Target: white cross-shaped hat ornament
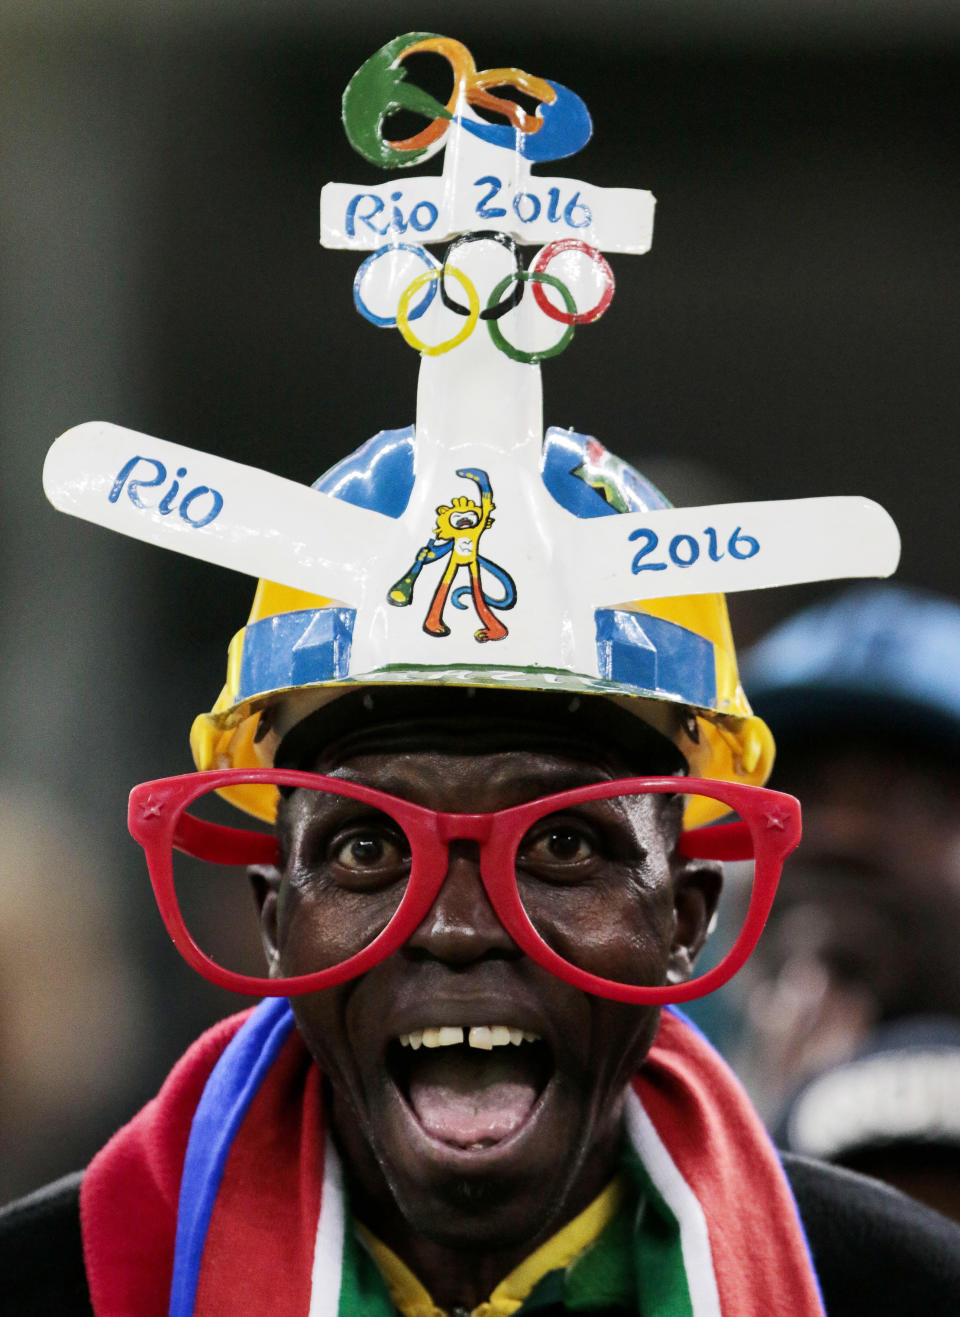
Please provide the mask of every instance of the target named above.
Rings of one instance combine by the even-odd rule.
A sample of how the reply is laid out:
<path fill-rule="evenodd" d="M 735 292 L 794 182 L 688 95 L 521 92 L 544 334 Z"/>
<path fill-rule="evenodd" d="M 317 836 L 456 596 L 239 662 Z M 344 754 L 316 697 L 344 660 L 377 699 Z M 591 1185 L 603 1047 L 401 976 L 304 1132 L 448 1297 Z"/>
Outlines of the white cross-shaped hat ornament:
<path fill-rule="evenodd" d="M 566 347 L 578 327 L 600 318 L 613 295 L 613 274 L 603 253 L 643 253 L 651 244 L 654 201 L 650 193 L 534 174 L 532 168 L 578 151 L 592 130 L 581 98 L 558 83 L 513 69 L 478 70 L 467 48 L 448 38 L 413 32 L 384 45 L 353 77 L 344 96 L 344 121 L 350 141 L 371 163 L 402 170 L 444 150 L 443 172 L 370 187 L 330 182 L 321 193 L 321 242 L 366 253 L 353 286 L 356 307 L 377 326 L 397 329 L 421 355 L 415 425 L 376 436 L 313 487 L 103 422 L 80 424 L 53 443 L 44 468 L 44 490 L 56 508 L 132 536 L 318 597 L 317 613 L 292 644 L 305 654 L 330 613 L 341 629 L 333 670 L 312 680 L 347 682 L 441 666 L 452 675 L 482 668 L 506 685 L 529 685 L 530 674 L 564 674 L 563 688 L 650 690 L 645 678 L 610 666 L 616 636 L 647 645 L 643 602 L 847 577 L 888 576 L 899 562 L 899 534 L 885 510 L 867 498 L 840 496 L 673 509 L 653 487 L 588 436 L 543 426 L 540 363 Z M 444 58 L 453 72 L 453 91 L 445 105 L 415 84 L 405 61 L 425 53 Z M 420 116 L 428 126 L 402 141 L 384 139 L 384 126 L 400 111 Z M 540 248 L 524 268 L 521 247 Z"/>

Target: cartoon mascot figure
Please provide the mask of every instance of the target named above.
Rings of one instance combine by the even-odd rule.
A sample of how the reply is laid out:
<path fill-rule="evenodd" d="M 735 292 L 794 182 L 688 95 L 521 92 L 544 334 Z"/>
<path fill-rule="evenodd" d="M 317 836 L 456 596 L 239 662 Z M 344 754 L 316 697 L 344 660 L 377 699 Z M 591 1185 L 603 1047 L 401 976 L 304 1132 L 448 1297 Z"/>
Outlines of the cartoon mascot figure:
<path fill-rule="evenodd" d="M 471 595 L 477 615 L 482 625 L 474 634 L 478 642 L 501 640 L 508 635 L 508 628 L 493 614 L 492 609 L 505 610 L 512 608 L 516 602 L 516 586 L 509 573 L 479 553 L 479 541 L 485 530 L 493 524 L 492 512 L 494 508 L 491 485 L 486 471 L 479 469 L 458 469 L 456 476 L 476 482 L 481 503 L 460 495 L 436 509 L 437 521 L 433 539 L 421 548 L 409 570 L 388 592 L 388 602 L 397 606 L 408 606 L 412 601 L 414 585 L 424 565 L 447 557 L 448 561 L 433 597 L 423 628 L 430 635 L 441 637 L 451 634 L 443 618 L 443 612 L 455 577 L 461 566 L 468 569 L 471 584 L 454 589 L 451 602 L 458 609 L 465 608 L 464 596 Z M 493 598 L 484 592 L 481 568 L 499 581 L 504 593 L 501 598 Z"/>

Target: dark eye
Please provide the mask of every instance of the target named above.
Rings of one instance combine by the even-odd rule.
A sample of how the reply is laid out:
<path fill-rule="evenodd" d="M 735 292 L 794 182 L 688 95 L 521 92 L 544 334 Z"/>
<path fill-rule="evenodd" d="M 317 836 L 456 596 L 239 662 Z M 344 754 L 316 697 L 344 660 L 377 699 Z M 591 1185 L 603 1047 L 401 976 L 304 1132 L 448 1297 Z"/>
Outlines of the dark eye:
<path fill-rule="evenodd" d="M 596 839 L 591 830 L 580 823 L 556 820 L 543 823 L 526 835 L 519 849 L 518 861 L 523 867 L 533 871 L 553 875 L 568 874 L 588 868 L 597 855 Z"/>
<path fill-rule="evenodd" d="M 535 853 L 541 854 L 561 863 L 571 863 L 584 860 L 593 853 L 593 848 L 588 838 L 581 833 L 571 828 L 558 828 L 551 831 L 536 841 L 530 849 Z"/>
<path fill-rule="evenodd" d="M 409 865 L 409 850 L 404 837 L 381 827 L 357 827 L 347 832 L 342 832 L 332 839 L 328 851 L 329 865 L 355 878 L 367 877 L 382 881 L 390 881 L 406 872 Z"/>

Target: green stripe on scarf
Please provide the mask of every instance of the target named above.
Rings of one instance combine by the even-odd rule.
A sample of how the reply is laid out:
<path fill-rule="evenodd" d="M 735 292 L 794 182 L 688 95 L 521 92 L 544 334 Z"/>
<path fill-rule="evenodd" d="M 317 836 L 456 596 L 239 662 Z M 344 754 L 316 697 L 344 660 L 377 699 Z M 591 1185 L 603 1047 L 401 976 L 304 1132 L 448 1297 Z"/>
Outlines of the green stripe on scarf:
<path fill-rule="evenodd" d="M 639 1313 L 661 1317 L 693 1317 L 693 1307 L 682 1251 L 679 1220 L 654 1185 L 645 1167 L 633 1148 L 627 1145 L 624 1149 L 621 1163 L 636 1189 L 639 1206 L 632 1231 L 634 1264 L 636 1276 L 636 1297 Z"/>
<path fill-rule="evenodd" d="M 392 1301 L 386 1281 L 376 1263 L 354 1232 L 347 1190 L 343 1188 L 344 1232 L 340 1295 L 337 1309 L 338 1317 L 396 1317 L 396 1309 Z"/>
<path fill-rule="evenodd" d="M 678 1220 L 662 1198 L 633 1149 L 626 1145 L 621 1153 L 621 1168 L 627 1172 L 632 1191 L 624 1208 L 595 1242 L 566 1272 L 564 1302 L 570 1311 L 591 1311 L 602 1305 L 633 1307 L 644 1317 L 694 1317 L 683 1261 Z"/>

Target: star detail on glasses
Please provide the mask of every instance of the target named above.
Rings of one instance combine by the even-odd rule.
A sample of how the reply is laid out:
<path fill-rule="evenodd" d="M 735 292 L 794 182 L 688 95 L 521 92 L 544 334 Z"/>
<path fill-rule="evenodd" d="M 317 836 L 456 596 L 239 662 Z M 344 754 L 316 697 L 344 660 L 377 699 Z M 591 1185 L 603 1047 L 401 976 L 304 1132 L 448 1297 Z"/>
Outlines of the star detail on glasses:
<path fill-rule="evenodd" d="M 141 808 L 141 818 L 145 820 L 158 817 L 163 813 L 164 804 L 154 796 L 149 796 L 143 804 Z"/>
<path fill-rule="evenodd" d="M 766 811 L 764 821 L 767 829 L 782 831 L 785 829 L 788 817 L 787 812 L 774 808 Z"/>

